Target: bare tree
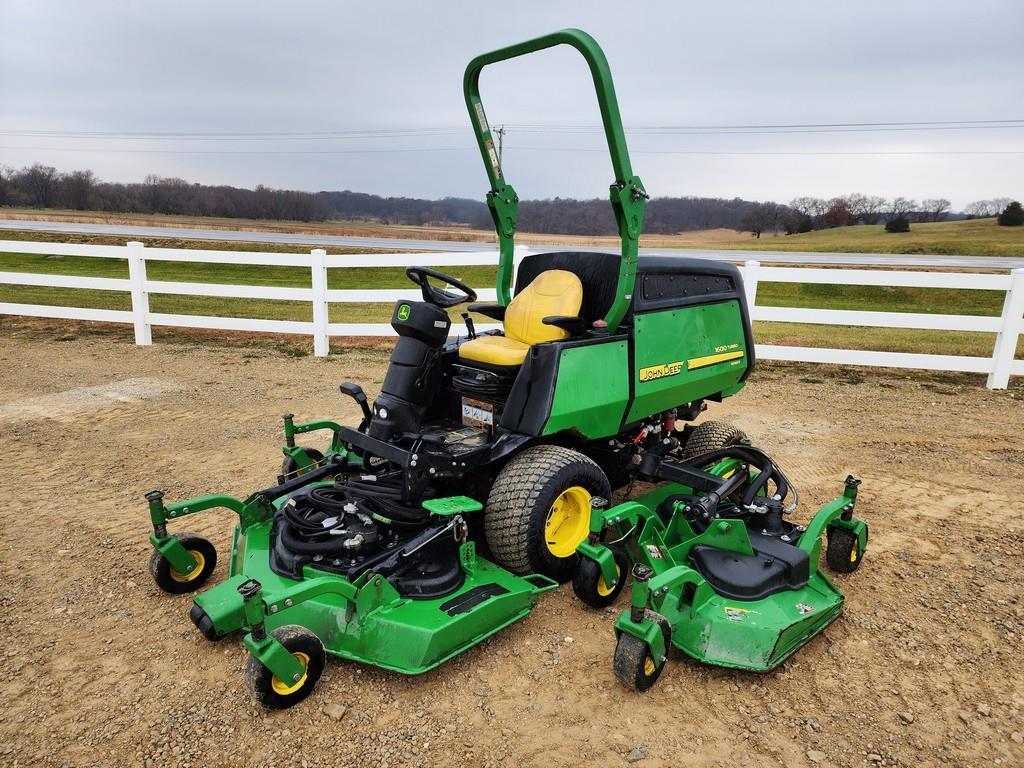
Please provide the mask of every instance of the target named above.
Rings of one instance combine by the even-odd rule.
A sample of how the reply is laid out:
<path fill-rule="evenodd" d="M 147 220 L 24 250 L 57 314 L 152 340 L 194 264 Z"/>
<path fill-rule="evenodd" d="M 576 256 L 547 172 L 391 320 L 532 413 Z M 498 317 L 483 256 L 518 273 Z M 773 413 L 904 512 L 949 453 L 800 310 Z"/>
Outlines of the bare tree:
<path fill-rule="evenodd" d="M 857 193 L 852 193 L 844 197 L 846 202 L 852 219 L 851 223 L 862 221 L 865 214 L 865 207 L 869 198 L 863 194 Z"/>
<path fill-rule="evenodd" d="M 970 218 L 982 218 L 990 216 L 990 201 L 986 200 L 980 200 L 969 203 L 964 210 L 965 214 Z"/>
<path fill-rule="evenodd" d="M 989 201 L 990 205 L 990 216 L 998 216 L 1014 199 L 1007 197 L 996 197 Z"/>
<path fill-rule="evenodd" d="M 940 198 L 941 199 L 926 199 L 921 202 L 921 211 L 925 214 L 926 221 L 937 222 L 943 220 L 948 213 L 951 204 L 949 200 Z"/>
<path fill-rule="evenodd" d="M 90 198 L 96 183 L 96 178 L 93 172 L 89 170 L 75 171 L 64 174 L 60 177 L 60 183 L 62 203 L 67 208 L 78 210 L 88 210 L 90 206 Z"/>
<path fill-rule="evenodd" d="M 762 233 L 766 231 L 778 232 L 785 210 L 784 206 L 770 202 L 756 204 L 744 218 L 741 225 L 743 231 L 750 231 L 754 237 L 760 238 Z"/>
<path fill-rule="evenodd" d="M 895 197 L 888 205 L 886 213 L 888 218 L 892 219 L 899 218 L 906 218 L 916 209 L 918 204 L 915 200 L 902 197 Z"/>
<path fill-rule="evenodd" d="M 0 205 L 4 205 L 9 204 L 9 200 L 13 186 L 12 179 L 14 172 L 12 168 L 0 165 Z"/>
<path fill-rule="evenodd" d="M 877 224 L 881 218 L 882 213 L 885 209 L 887 202 L 885 198 L 878 196 L 867 196 L 862 203 L 862 211 L 860 215 L 861 221 L 866 224 Z"/>
<path fill-rule="evenodd" d="M 27 195 L 30 204 L 34 207 L 52 207 L 56 199 L 58 173 L 55 168 L 37 163 L 19 173 L 18 184 Z"/>

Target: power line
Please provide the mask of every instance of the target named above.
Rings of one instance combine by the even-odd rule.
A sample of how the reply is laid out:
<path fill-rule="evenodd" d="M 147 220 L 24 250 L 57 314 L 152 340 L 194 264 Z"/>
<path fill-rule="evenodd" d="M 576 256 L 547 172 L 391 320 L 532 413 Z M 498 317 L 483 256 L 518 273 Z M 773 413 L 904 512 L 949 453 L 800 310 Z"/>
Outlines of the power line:
<path fill-rule="evenodd" d="M 476 147 L 410 147 L 396 148 L 317 150 L 216 150 L 97 148 L 61 147 L 0 146 L 0 150 L 17 150 L 71 152 L 99 154 L 112 153 L 198 155 L 330 155 L 396 153 L 466 152 L 476 152 Z M 851 151 L 727 151 L 705 150 L 634 150 L 630 154 L 643 155 L 769 156 L 868 156 L 927 155 L 1024 155 L 1024 150 L 915 150 Z M 515 151 L 608 153 L 606 148 L 518 146 Z"/>
<path fill-rule="evenodd" d="M 0 129 L 1 136 L 48 138 L 71 138 L 109 140 L 239 141 L 330 140 L 391 138 L 452 135 L 461 134 L 469 129 L 465 126 L 425 126 L 405 128 L 367 128 L 329 131 L 257 132 L 107 131 L 32 129 Z M 630 133 L 657 135 L 718 135 L 745 134 L 909 131 L 980 130 L 1024 128 L 1024 119 L 990 120 L 906 121 L 872 122 L 723 125 L 638 125 L 625 128 Z M 534 124 L 507 124 L 511 128 L 529 133 L 590 133 L 604 130 L 600 125 Z"/>

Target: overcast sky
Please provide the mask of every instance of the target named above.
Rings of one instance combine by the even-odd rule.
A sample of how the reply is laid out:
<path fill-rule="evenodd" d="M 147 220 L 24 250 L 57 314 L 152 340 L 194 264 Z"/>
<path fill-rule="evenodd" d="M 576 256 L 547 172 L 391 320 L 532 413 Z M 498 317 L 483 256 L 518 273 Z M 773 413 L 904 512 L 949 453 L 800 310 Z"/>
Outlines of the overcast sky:
<path fill-rule="evenodd" d="M 350 189 L 389 195 L 481 197 L 488 184 L 469 127 L 460 88 L 464 66 L 478 53 L 571 25 L 590 31 L 604 47 L 611 65 L 636 172 L 653 195 L 708 195 L 786 201 L 797 195 L 828 197 L 847 192 L 949 198 L 957 209 L 977 198 L 1024 195 L 1024 125 L 990 129 L 662 135 L 628 129 L 655 126 L 728 126 L 1024 119 L 1024 2 L 990 0 L 910 2 L 530 2 L 232 2 L 63 2 L 0 0 L 0 164 L 16 167 L 38 161 L 63 169 L 90 168 L 105 180 L 137 181 L 152 173 L 203 182 L 305 189 Z M 480 84 L 491 124 L 509 123 L 504 171 L 523 198 L 605 196 L 612 174 L 600 133 L 557 130 L 566 126 L 595 126 L 600 118 L 585 65 L 577 53 L 565 47 L 487 69 Z M 365 129 L 440 129 L 433 132 L 360 138 L 245 140 L 238 133 L 339 132 Z M 236 134 L 214 140 L 69 137 L 74 132 Z M 10 132 L 58 132 L 47 136 L 14 135 Z"/>

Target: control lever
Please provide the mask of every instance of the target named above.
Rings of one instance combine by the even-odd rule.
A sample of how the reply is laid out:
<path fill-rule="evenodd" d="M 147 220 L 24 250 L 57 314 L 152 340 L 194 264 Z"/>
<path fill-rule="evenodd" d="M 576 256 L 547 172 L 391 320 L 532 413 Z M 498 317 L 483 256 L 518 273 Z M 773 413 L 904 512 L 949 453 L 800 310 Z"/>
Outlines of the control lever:
<path fill-rule="evenodd" d="M 468 311 L 461 313 L 469 338 L 474 339 L 478 337 L 475 331 L 475 324 Z"/>
<path fill-rule="evenodd" d="M 372 415 L 367 398 L 361 387 L 356 383 L 346 382 L 341 384 L 339 388 L 342 394 L 346 395 L 354 399 L 361 408 L 364 420 L 368 426 L 372 419 Z"/>

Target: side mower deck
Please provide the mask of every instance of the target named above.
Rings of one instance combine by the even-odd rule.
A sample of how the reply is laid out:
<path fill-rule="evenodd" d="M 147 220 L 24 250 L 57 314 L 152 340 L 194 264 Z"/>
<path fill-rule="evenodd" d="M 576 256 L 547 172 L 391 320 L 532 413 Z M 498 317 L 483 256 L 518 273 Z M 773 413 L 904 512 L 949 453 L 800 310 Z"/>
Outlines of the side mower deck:
<path fill-rule="evenodd" d="M 684 499 L 697 497 L 695 488 L 670 481 L 641 496 L 607 510 L 594 510 L 591 523 L 592 537 L 577 550 L 593 564 L 581 569 L 581 578 L 599 579 L 607 588 L 588 603 L 600 605 L 600 594 L 610 594 L 620 587 L 628 563 L 633 564 L 631 608 L 620 613 L 615 626 L 620 645 L 616 652 L 616 672 L 628 683 L 641 690 L 654 683 L 665 662 L 669 645 L 704 663 L 761 672 L 775 668 L 842 613 L 844 595 L 819 567 L 822 533 L 837 534 L 835 547 L 844 547 L 845 571 L 855 570 L 867 546 L 867 525 L 853 516 L 858 481 L 848 477 L 844 494 L 821 507 L 806 526 L 796 525 L 774 539 L 750 528 L 745 519 L 714 518 L 702 532 L 692 528 Z M 726 478 L 739 471 L 736 459 L 726 459 L 709 470 L 711 476 Z M 714 563 L 718 573 L 707 570 L 708 563 Z M 587 590 L 577 587 L 582 598 Z"/>

